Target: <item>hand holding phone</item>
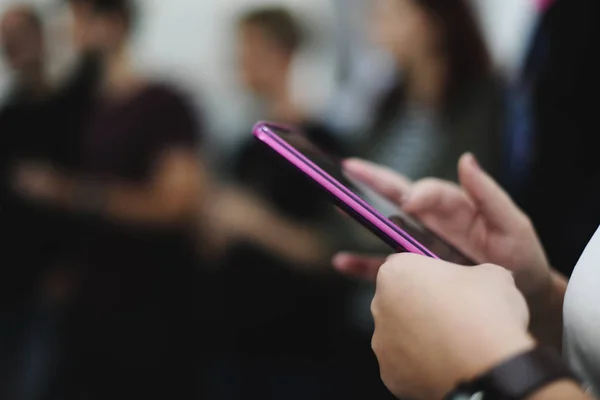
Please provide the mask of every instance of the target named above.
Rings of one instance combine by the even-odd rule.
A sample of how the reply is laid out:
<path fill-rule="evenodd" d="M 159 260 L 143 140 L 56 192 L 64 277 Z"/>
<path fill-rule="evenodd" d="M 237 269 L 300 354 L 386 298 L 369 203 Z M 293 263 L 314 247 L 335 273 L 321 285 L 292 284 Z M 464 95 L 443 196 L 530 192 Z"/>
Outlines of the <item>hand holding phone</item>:
<path fill-rule="evenodd" d="M 276 124 L 262 123 L 255 127 L 254 134 L 262 143 L 279 155 L 281 160 L 294 166 L 298 171 L 317 185 L 336 204 L 357 221 L 365 226 L 397 252 L 409 252 L 435 258 L 439 258 L 463 265 L 473 265 L 474 263 L 457 250 L 400 209 L 397 205 L 379 195 L 368 186 L 348 175 L 344 171 L 341 160 L 337 160 L 326 154 L 311 143 L 300 133 Z"/>
<path fill-rule="evenodd" d="M 458 164 L 460 185 L 436 179 L 427 179 L 412 183 L 406 186 L 396 173 L 377 165 L 359 160 L 345 161 L 345 169 L 350 175 L 368 183 L 374 190 L 393 201 L 399 198 L 398 189 L 411 195 L 402 197 L 402 207 L 452 244 L 463 250 L 478 263 L 490 263 L 503 266 L 512 272 L 518 287 L 528 299 L 535 299 L 547 292 L 551 274 L 545 254 L 530 221 L 496 182 L 478 166 L 474 156 L 468 154 L 463 156 Z M 384 259 L 354 254 L 341 254 L 333 260 L 336 269 L 357 277 L 370 280 L 374 280 Z"/>

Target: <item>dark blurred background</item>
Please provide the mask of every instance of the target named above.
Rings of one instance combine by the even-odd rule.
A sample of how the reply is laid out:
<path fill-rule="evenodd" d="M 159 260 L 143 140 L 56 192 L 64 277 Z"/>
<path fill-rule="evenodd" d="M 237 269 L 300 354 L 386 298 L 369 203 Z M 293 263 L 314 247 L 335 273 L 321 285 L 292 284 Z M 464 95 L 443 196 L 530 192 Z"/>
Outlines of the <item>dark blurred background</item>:
<path fill-rule="evenodd" d="M 460 155 L 470 151 L 530 215 L 544 243 L 553 266 L 568 275 L 600 221 L 600 165 L 594 157 L 599 62 L 595 58 L 598 6 L 594 0 L 295 0 L 282 1 L 100 0 L 0 0 L 0 400 L 97 399 L 392 399 L 379 378 L 376 360 L 370 349 L 372 285 L 339 276 L 330 267 L 331 257 L 340 250 L 386 253 L 388 249 L 356 223 L 338 212 L 311 184 L 252 139 L 251 128 L 258 119 L 297 125 L 313 142 L 336 157 L 361 157 L 387 166 L 415 180 L 430 176 L 457 181 L 456 164 Z"/>

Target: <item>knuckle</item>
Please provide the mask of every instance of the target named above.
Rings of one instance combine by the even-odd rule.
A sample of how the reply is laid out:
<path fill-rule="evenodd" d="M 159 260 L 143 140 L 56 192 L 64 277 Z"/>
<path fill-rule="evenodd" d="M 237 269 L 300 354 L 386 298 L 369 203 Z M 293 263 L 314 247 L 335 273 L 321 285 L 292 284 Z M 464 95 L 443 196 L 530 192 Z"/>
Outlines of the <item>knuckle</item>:
<path fill-rule="evenodd" d="M 403 253 L 399 253 L 389 256 L 386 263 L 395 264 L 393 265 L 397 267 L 403 265 L 404 265 L 406 260 L 412 258 L 416 257 L 418 256 L 412 253 L 404 252 Z"/>
<path fill-rule="evenodd" d="M 443 182 L 442 180 L 438 178 L 434 178 L 430 177 L 431 178 L 425 178 L 417 182 L 421 185 L 424 186 L 438 185 Z"/>
<path fill-rule="evenodd" d="M 413 195 L 418 195 L 422 193 L 426 193 L 434 189 L 440 185 L 442 181 L 436 178 L 426 178 L 419 181 L 414 184 L 412 189 Z"/>
<path fill-rule="evenodd" d="M 501 273 L 505 272 L 505 269 L 497 265 L 489 263 L 487 263 L 482 266 L 483 267 L 481 268 L 490 273 L 499 274 L 503 274 Z"/>
<path fill-rule="evenodd" d="M 397 171 L 387 166 L 382 166 L 381 169 L 382 175 L 384 175 L 387 180 L 393 181 L 404 180 L 405 178 Z"/>
<path fill-rule="evenodd" d="M 377 330 L 376 330 L 373 335 L 371 339 L 371 347 L 377 358 L 378 356 L 379 358 L 380 342 L 378 336 Z"/>
<path fill-rule="evenodd" d="M 397 256 L 390 256 L 386 261 L 380 268 L 377 277 L 377 282 L 378 286 L 383 283 L 388 279 L 388 276 L 392 274 L 396 266 L 397 262 Z"/>
<path fill-rule="evenodd" d="M 514 283 L 514 278 L 511 272 L 505 268 L 494 264 L 485 264 L 481 266 L 482 270 L 488 274 L 495 279 L 501 279 L 510 281 Z"/>
<path fill-rule="evenodd" d="M 373 299 L 371 303 L 370 308 L 372 314 L 375 320 L 377 319 L 378 311 L 378 296 L 376 295 Z"/>
<path fill-rule="evenodd" d="M 427 204 L 432 200 L 462 192 L 461 188 L 455 184 L 436 178 L 426 178 L 414 184 L 411 191 L 411 199 L 415 205 L 421 202 L 425 202 Z"/>
<path fill-rule="evenodd" d="M 526 214 L 522 212 L 519 212 L 518 225 L 518 232 L 521 234 L 528 234 L 533 231 L 534 231 L 534 225 L 530 217 Z"/>
<path fill-rule="evenodd" d="M 498 269 L 496 268 L 500 268 L 497 265 L 489 263 L 484 263 L 486 264 L 482 264 L 479 268 L 482 270 L 491 271 Z"/>
<path fill-rule="evenodd" d="M 388 294 L 391 291 L 396 292 L 401 291 L 401 287 L 413 278 L 415 274 L 419 275 L 420 273 L 427 265 L 424 261 L 425 257 L 410 253 L 400 253 L 389 257 L 379 270 L 376 281 L 377 287 L 377 292 L 380 296 Z"/>
<path fill-rule="evenodd" d="M 402 259 L 403 254 L 401 253 L 397 253 L 399 254 L 393 254 L 387 257 L 386 261 L 385 262 L 382 266 L 382 269 L 389 269 L 392 264 L 394 264 Z"/>
<path fill-rule="evenodd" d="M 455 188 L 456 186 L 455 184 L 448 182 L 438 178 L 425 178 L 414 185 L 420 189 L 418 190 L 425 191 L 429 191 L 444 190 L 448 188 Z"/>
<path fill-rule="evenodd" d="M 401 253 L 390 256 L 386 261 L 381 267 L 378 276 L 378 283 L 386 280 L 403 273 L 405 267 L 409 264 L 407 261 L 411 256 L 414 257 L 414 255 L 409 253 Z"/>

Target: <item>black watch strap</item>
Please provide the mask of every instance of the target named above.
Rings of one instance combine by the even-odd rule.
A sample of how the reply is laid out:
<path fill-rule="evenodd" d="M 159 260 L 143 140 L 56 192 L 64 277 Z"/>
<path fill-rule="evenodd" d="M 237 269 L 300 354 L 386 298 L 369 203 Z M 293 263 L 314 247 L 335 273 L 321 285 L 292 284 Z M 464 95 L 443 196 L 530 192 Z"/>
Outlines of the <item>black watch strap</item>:
<path fill-rule="evenodd" d="M 499 365 L 484 375 L 470 383 L 466 383 L 461 385 L 447 397 L 447 400 L 461 399 L 468 395 L 474 395 L 482 392 L 485 400 L 524 400 L 548 384 L 561 380 L 568 380 L 579 381 L 566 365 L 560 356 L 554 351 L 541 348 L 537 348 L 514 357 Z"/>

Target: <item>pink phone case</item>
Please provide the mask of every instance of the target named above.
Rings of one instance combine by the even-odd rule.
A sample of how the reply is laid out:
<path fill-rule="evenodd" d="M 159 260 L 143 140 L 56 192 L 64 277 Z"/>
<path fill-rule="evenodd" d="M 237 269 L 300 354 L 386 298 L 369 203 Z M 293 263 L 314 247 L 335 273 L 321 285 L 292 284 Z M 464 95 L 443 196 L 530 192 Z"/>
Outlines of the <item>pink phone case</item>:
<path fill-rule="evenodd" d="M 269 126 L 279 127 L 293 131 L 288 127 L 272 123 L 260 122 L 253 128 L 253 135 L 314 181 L 324 190 L 336 199 L 339 205 L 347 212 L 386 242 L 394 247 L 397 252 L 408 252 L 435 258 L 440 258 L 417 241 L 386 217 L 379 212 L 341 183 L 298 151 L 269 129 Z"/>

